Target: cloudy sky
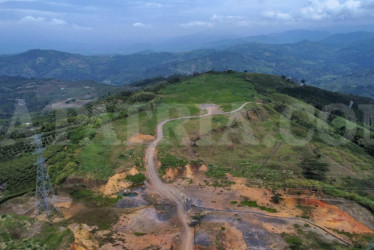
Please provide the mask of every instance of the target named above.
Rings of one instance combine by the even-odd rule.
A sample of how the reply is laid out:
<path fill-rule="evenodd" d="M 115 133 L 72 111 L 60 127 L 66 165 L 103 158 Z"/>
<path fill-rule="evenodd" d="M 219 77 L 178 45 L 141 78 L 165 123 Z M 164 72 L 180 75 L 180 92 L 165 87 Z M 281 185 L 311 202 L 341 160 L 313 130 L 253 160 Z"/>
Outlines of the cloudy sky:
<path fill-rule="evenodd" d="M 11 52 L 24 47 L 59 48 L 60 44 L 75 46 L 105 45 L 141 43 L 150 43 L 192 34 L 209 34 L 213 36 L 247 36 L 302 28 L 311 29 L 331 29 L 335 27 L 374 26 L 374 0 L 223 0 L 152 0 L 148 1 L 140 0 L 6 0 L 0 0 L 0 52 L 7 50 Z"/>

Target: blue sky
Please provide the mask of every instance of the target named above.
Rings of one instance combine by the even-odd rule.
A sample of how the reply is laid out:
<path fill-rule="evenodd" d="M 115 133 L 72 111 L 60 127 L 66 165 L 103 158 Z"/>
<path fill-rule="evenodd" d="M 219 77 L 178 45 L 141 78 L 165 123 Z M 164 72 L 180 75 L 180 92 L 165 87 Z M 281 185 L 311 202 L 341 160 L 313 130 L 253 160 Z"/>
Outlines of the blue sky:
<path fill-rule="evenodd" d="M 9 43 L 9 51 L 18 44 L 28 44 L 28 46 L 43 47 L 53 46 L 60 43 L 85 45 L 89 44 L 142 43 L 153 42 L 186 35 L 199 33 L 225 36 L 246 36 L 301 28 L 314 29 L 325 29 L 336 26 L 374 25 L 374 0 L 246 0 L 175 0 L 171 1 L 163 0 L 90 0 L 0 0 L 0 45 L 3 49 Z"/>

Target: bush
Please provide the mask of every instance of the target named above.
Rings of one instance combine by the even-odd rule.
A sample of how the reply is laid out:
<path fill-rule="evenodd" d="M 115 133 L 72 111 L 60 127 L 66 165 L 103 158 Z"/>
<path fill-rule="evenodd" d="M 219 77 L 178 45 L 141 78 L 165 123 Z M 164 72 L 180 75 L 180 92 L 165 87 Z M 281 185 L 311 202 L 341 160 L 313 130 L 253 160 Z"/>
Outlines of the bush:
<path fill-rule="evenodd" d="M 278 211 L 275 209 L 262 206 L 259 206 L 256 201 L 245 200 L 240 203 L 242 206 L 246 206 L 256 208 L 258 208 L 264 211 L 266 211 L 270 213 L 275 213 Z"/>
<path fill-rule="evenodd" d="M 86 131 L 85 127 L 80 127 L 76 129 L 68 132 L 68 137 L 72 142 L 74 144 L 78 144 L 86 135 Z"/>
<path fill-rule="evenodd" d="M 313 180 L 324 180 L 326 172 L 328 172 L 329 168 L 328 164 L 320 162 L 318 159 L 305 159 L 298 165 L 303 169 L 302 173 L 305 178 Z"/>
<path fill-rule="evenodd" d="M 207 177 L 222 178 L 223 178 L 227 175 L 225 174 L 230 172 L 230 169 L 222 167 L 221 167 L 211 164 L 208 165 L 209 170 L 206 174 Z"/>
<path fill-rule="evenodd" d="M 168 154 L 160 157 L 159 161 L 163 164 L 161 165 L 169 168 L 173 168 L 181 166 L 185 166 L 188 162 L 184 160 L 178 158 L 173 155 Z"/>
<path fill-rule="evenodd" d="M 115 205 L 118 201 L 120 199 L 116 198 L 112 198 L 103 196 L 91 190 L 81 188 L 77 187 L 72 187 L 67 190 L 69 194 L 74 200 L 78 200 L 82 201 L 89 207 L 106 207 Z"/>
<path fill-rule="evenodd" d="M 146 235 L 146 233 L 136 232 L 134 232 L 134 235 L 137 236 L 137 237 Z"/>
<path fill-rule="evenodd" d="M 126 180 L 130 181 L 134 185 L 138 185 L 143 183 L 146 179 L 146 178 L 143 174 L 139 173 L 141 174 L 133 175 L 134 176 L 128 175 L 126 176 Z"/>
<path fill-rule="evenodd" d="M 165 155 L 161 155 L 159 159 L 162 164 L 162 165 L 159 169 L 160 174 L 162 175 L 166 174 L 166 170 L 169 168 L 176 168 L 178 167 L 187 165 L 188 162 L 184 160 L 178 158 L 173 155 L 169 154 Z"/>
<path fill-rule="evenodd" d="M 285 237 L 285 241 L 289 244 L 290 249 L 294 250 L 303 249 L 302 247 L 303 243 L 301 239 L 299 237 L 292 235 Z"/>
<path fill-rule="evenodd" d="M 273 196 L 272 196 L 270 201 L 275 204 L 279 204 L 280 202 L 283 198 L 282 197 L 281 199 L 282 195 L 276 192 L 275 192 Z"/>

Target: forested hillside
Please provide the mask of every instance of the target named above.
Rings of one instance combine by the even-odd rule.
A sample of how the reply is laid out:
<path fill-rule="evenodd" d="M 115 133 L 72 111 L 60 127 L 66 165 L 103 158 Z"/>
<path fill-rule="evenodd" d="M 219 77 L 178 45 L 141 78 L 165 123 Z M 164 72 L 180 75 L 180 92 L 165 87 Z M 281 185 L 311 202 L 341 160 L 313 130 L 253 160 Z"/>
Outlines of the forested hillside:
<path fill-rule="evenodd" d="M 146 52 L 127 55 L 116 55 L 86 56 L 55 51 L 32 50 L 21 54 L 0 56 L 0 75 L 77 80 L 94 80 L 99 82 L 120 85 L 128 84 L 134 81 L 161 76 L 169 76 L 175 74 L 192 74 L 196 72 L 205 72 L 211 70 L 223 71 L 228 69 L 251 72 L 284 75 L 299 81 L 303 79 L 310 85 L 318 86 L 325 89 L 366 96 L 373 97 L 374 63 L 373 33 L 353 33 L 349 34 L 334 35 L 319 41 L 302 41 L 297 43 L 283 44 L 259 43 L 250 41 L 244 43 L 239 41 L 220 49 L 204 49 L 187 52 L 175 53 Z"/>
<path fill-rule="evenodd" d="M 19 104 L 25 103 L 29 112 L 39 112 L 45 109 L 50 110 L 64 108 L 75 108 L 86 104 L 97 99 L 98 98 L 107 96 L 116 91 L 119 87 L 101 84 L 93 81 L 74 81 L 66 80 L 44 79 L 31 79 L 20 77 L 8 77 L 4 76 L 0 78 L 0 119 L 9 118 L 14 115 L 15 107 Z"/>

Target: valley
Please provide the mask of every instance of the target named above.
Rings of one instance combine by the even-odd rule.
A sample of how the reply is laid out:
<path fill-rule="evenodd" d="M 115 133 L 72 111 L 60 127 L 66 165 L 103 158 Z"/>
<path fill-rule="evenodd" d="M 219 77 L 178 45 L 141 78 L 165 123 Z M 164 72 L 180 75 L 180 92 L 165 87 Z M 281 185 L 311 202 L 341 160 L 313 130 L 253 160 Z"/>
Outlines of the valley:
<path fill-rule="evenodd" d="M 312 32 L 304 34 L 296 31 L 267 38 L 263 37 L 221 41 L 202 48 L 188 51 L 188 47 L 185 43 L 183 52 L 171 52 L 166 50 L 152 51 L 147 50 L 125 55 L 121 54 L 107 55 L 83 55 L 51 50 L 32 50 L 17 54 L 0 56 L 0 75 L 17 76 L 31 78 L 54 78 L 60 80 L 73 80 L 78 81 L 93 80 L 105 84 L 124 85 L 150 78 L 162 76 L 166 77 L 177 74 L 188 75 L 210 71 L 221 71 L 230 70 L 282 75 L 295 81 L 305 80 L 307 84 L 329 90 L 374 98 L 373 83 L 374 76 L 372 59 L 374 51 L 372 47 L 374 36 L 372 32 L 357 32 L 328 35 L 324 33 Z"/>

